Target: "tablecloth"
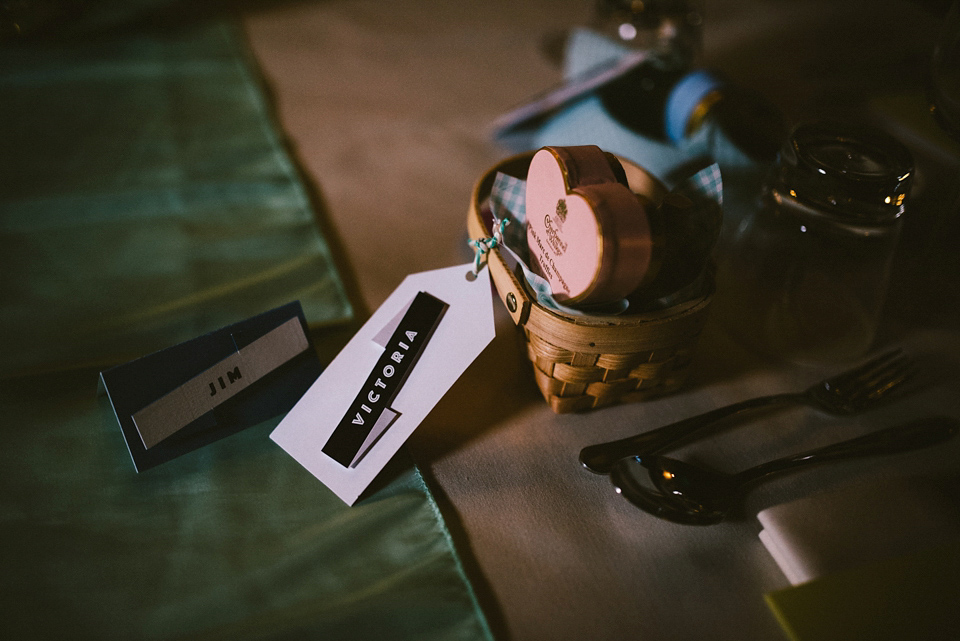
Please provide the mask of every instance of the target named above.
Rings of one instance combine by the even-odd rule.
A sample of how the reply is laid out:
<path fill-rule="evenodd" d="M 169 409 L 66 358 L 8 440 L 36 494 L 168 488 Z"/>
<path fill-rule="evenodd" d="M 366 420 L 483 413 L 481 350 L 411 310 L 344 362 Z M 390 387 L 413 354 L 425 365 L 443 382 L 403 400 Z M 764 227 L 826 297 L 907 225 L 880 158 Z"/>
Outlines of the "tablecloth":
<path fill-rule="evenodd" d="M 756 511 L 882 468 L 891 461 L 869 460 L 771 480 L 747 495 L 740 517 L 710 528 L 692 528 L 661 521 L 632 507 L 615 493 L 608 478 L 584 471 L 576 459 L 581 447 L 638 433 L 751 396 L 802 389 L 836 370 L 794 367 L 743 348 L 711 315 L 694 357 L 689 387 L 669 397 L 581 414 L 554 415 L 538 391 L 518 333 L 503 310 L 494 341 L 415 432 L 409 448 L 434 490 L 498 639 L 767 640 L 784 638 L 762 595 L 789 585 L 757 537 Z M 309 173 L 321 182 L 366 302 L 375 307 L 410 273 L 467 262 L 464 222 L 473 182 L 508 153 L 490 139 L 495 119 L 562 80 L 553 45 L 574 27 L 590 25 L 596 5 L 582 0 L 485 1 L 405 0 L 330 0 L 250 10 L 245 21 L 254 49 L 278 97 L 278 113 Z M 825 0 L 705 0 L 704 62 L 736 82 L 767 95 L 791 119 L 851 115 L 865 122 L 864 99 L 879 93 L 917 96 L 923 57 L 935 35 L 935 17 L 920 3 L 903 0 L 832 2 Z M 732 421 L 721 434 L 674 453 L 731 471 L 929 413 L 957 414 L 957 298 L 939 284 L 956 281 L 953 223 L 919 199 L 908 215 L 878 350 L 902 345 L 935 380 L 902 401 L 858 417 L 832 417 L 803 407 Z M 955 473 L 957 443 L 895 460 L 920 474 Z M 928 186 L 943 188 L 923 166 Z"/>

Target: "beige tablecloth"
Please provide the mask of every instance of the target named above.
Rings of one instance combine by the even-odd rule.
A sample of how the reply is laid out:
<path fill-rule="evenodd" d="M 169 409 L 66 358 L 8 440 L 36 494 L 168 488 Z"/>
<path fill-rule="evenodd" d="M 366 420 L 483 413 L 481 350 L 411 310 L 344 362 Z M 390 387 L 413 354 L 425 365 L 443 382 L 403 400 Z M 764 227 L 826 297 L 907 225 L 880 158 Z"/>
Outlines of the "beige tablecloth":
<path fill-rule="evenodd" d="M 771 482 L 750 493 L 741 517 L 707 529 L 662 522 L 636 510 L 615 494 L 607 478 L 581 470 L 576 457 L 583 446 L 632 434 L 754 395 L 802 388 L 830 372 L 785 365 L 742 349 L 716 321 L 707 324 L 688 389 L 669 398 L 578 415 L 554 415 L 541 400 L 509 319 L 500 313 L 497 338 L 413 436 L 411 450 L 434 487 L 494 630 L 503 639 L 777 639 L 783 636 L 762 595 L 789 585 L 757 538 L 756 510 L 841 482 L 855 473 L 892 474 L 890 461 L 870 460 Z M 245 26 L 276 95 L 280 118 L 308 174 L 322 191 L 364 300 L 373 309 L 410 273 L 468 261 L 463 224 L 471 186 L 483 171 L 506 153 L 491 143 L 489 125 L 497 116 L 560 79 L 560 68 L 544 54 L 544 40 L 591 18 L 591 2 L 343 1 L 282 5 L 249 13 Z M 898 91 L 916 96 L 937 23 L 918 2 L 855 3 L 716 0 L 706 2 L 705 49 L 707 62 L 774 100 L 791 119 L 853 114 L 888 125 Z M 960 348 L 955 295 L 944 295 L 943 283 L 955 282 L 956 265 L 943 238 L 956 223 L 938 208 L 949 197 L 940 178 L 957 170 L 951 155 L 914 137 L 905 141 L 927 159 L 919 179 L 922 196 L 907 222 L 880 343 L 903 345 L 937 376 L 922 391 L 895 405 L 859 417 L 837 419 L 800 407 L 749 421 L 685 452 L 728 470 L 857 434 L 929 411 L 960 415 L 956 387 Z M 897 458 L 905 468 L 956 479 L 960 444 Z"/>

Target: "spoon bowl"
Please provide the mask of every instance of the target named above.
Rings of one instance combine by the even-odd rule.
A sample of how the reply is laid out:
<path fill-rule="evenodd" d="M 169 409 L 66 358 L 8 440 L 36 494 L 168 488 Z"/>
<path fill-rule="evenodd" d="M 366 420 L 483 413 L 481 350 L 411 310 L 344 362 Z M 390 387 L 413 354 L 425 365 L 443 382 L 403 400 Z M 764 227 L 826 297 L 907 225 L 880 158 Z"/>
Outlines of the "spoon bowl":
<path fill-rule="evenodd" d="M 617 491 L 639 508 L 657 517 L 677 523 L 692 525 L 710 525 L 718 523 L 727 516 L 727 510 L 735 495 L 729 491 L 729 476 L 719 476 L 725 488 L 724 493 L 718 496 L 708 485 L 697 485 L 693 491 L 674 494 L 659 487 L 659 481 L 664 474 L 678 473 L 684 468 L 689 468 L 691 475 L 681 474 L 680 482 L 684 484 L 696 483 L 695 478 L 716 480 L 717 476 L 710 470 L 704 475 L 705 468 L 662 456 L 632 457 L 628 466 L 624 460 L 611 471 L 611 479 Z M 667 471 L 667 466 L 675 472 Z"/>
<path fill-rule="evenodd" d="M 722 521 L 729 513 L 734 504 L 751 485 L 770 475 L 803 466 L 867 456 L 890 454 L 931 446 L 948 440 L 960 432 L 960 421 L 947 417 L 932 417 L 881 430 L 853 439 L 768 462 L 736 474 L 728 474 L 707 467 L 662 456 L 633 456 L 620 460 L 611 472 L 611 479 L 618 492 L 638 507 L 658 517 L 678 523 L 697 525 L 710 525 Z"/>

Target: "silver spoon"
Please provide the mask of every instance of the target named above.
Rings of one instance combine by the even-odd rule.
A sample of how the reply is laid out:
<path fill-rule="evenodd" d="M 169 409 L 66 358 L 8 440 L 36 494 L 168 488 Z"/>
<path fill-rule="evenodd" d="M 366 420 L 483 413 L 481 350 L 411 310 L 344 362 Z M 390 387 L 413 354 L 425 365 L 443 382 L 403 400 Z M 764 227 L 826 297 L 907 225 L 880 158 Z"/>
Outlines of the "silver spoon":
<path fill-rule="evenodd" d="M 960 421 L 947 417 L 932 417 L 881 430 L 853 439 L 768 462 L 733 475 L 717 471 L 710 468 L 662 456 L 627 457 L 618 462 L 611 472 L 611 479 L 618 492 L 638 507 L 658 517 L 679 523 L 697 525 L 711 525 L 723 520 L 736 500 L 750 485 L 770 475 L 802 466 L 866 456 L 890 454 L 927 447 L 946 441 L 960 432 Z M 653 488 L 643 481 L 647 476 Z"/>

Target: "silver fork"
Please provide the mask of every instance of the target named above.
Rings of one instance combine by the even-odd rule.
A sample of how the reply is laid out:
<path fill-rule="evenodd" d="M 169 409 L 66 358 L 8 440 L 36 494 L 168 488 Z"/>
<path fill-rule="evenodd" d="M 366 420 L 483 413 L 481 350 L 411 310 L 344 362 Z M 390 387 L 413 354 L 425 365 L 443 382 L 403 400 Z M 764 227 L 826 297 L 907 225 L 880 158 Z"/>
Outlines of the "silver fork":
<path fill-rule="evenodd" d="M 587 469 L 600 474 L 608 474 L 618 460 L 628 456 L 650 455 L 666 449 L 727 417 L 760 408 L 783 404 L 805 404 L 835 415 L 852 415 L 866 410 L 902 389 L 913 373 L 912 363 L 899 348 L 881 355 L 857 367 L 818 382 L 801 392 L 775 394 L 746 400 L 729 405 L 647 432 L 618 440 L 586 447 L 580 453 L 580 461 Z"/>

